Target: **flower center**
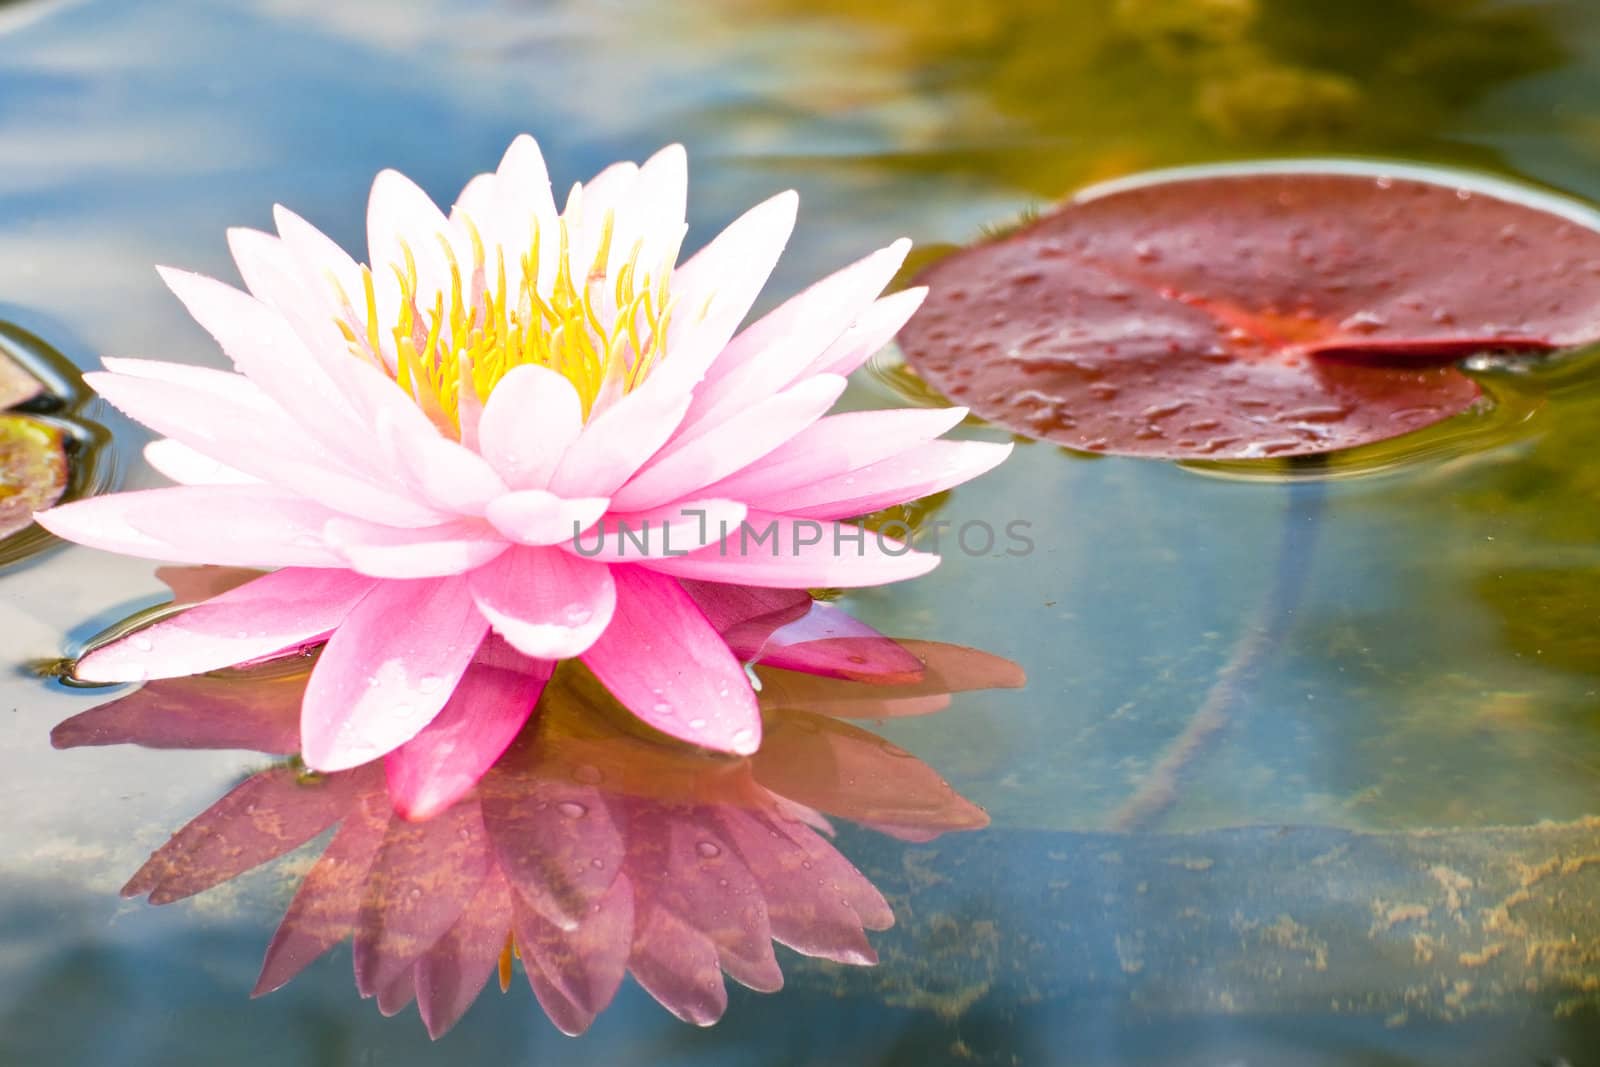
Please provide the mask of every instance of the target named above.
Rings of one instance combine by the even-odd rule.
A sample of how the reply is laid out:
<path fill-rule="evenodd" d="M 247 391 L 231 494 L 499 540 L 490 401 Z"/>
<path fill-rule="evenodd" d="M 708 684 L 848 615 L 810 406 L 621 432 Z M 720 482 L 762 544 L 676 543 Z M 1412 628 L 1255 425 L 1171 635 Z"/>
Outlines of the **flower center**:
<path fill-rule="evenodd" d="M 641 239 L 614 274 L 608 277 L 615 214 L 607 213 L 596 252 L 581 274 L 575 274 L 567 221 L 558 219 L 556 270 L 549 285 L 540 286 L 541 233 L 536 223 L 513 280 L 502 247 L 489 262 L 480 233 L 469 219 L 465 224 L 471 239 L 471 261 L 464 265 L 446 236 L 438 235 L 449 274 L 448 286 L 435 293 L 430 307 L 420 295 L 416 255 L 402 243 L 403 263 L 391 265 L 400 285 L 399 317 L 392 329 L 396 365 L 380 356 L 381 327 L 372 268 L 363 268 L 367 326 L 364 337 L 346 321 L 340 324 L 355 355 L 375 361 L 414 399 L 443 432 L 460 435 L 463 404 L 481 405 L 508 371 L 522 365 L 540 365 L 562 374 L 575 386 L 586 420 L 597 404 L 635 388 L 664 356 L 665 338 L 672 307 L 668 292 L 673 263 L 664 263 L 654 275 L 640 269 Z"/>

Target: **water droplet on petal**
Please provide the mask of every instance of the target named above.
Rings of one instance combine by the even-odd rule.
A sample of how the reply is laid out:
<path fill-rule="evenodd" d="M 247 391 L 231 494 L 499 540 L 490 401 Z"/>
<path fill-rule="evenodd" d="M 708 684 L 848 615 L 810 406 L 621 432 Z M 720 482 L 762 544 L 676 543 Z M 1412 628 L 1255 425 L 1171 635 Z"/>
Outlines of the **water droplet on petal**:
<path fill-rule="evenodd" d="M 579 818 L 587 814 L 587 809 L 584 805 L 571 801 L 563 801 L 556 805 L 557 811 L 564 816 L 571 818 Z"/>
<path fill-rule="evenodd" d="M 701 841 L 696 844 L 696 850 L 702 857 L 709 858 L 714 858 L 722 854 L 722 847 L 711 841 Z"/>

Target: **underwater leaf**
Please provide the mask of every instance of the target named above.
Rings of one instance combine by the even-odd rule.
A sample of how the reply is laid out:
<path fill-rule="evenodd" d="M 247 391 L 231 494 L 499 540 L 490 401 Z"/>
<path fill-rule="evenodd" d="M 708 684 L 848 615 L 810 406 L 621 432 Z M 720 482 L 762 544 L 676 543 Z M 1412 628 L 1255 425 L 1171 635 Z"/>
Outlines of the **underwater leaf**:
<path fill-rule="evenodd" d="M 1395 437 L 1466 411 L 1479 401 L 1480 389 L 1451 362 L 1484 351 L 1546 352 L 1600 341 L 1600 231 L 1574 208 L 1505 199 L 1510 193 L 1344 167 L 1335 173 L 1293 169 L 1177 176 L 1089 191 L 1014 233 L 952 253 L 920 274 L 930 298 L 899 338 L 909 362 L 930 384 L 977 414 L 1021 433 L 1088 451 L 1156 457 L 1230 459 L 1322 453 Z"/>
<path fill-rule="evenodd" d="M 32 521 L 33 512 L 52 506 L 65 491 L 68 481 L 68 466 L 62 429 L 22 415 L 0 415 L 0 538 L 26 528 Z M 0 392 L 8 387 L 0 373 Z"/>

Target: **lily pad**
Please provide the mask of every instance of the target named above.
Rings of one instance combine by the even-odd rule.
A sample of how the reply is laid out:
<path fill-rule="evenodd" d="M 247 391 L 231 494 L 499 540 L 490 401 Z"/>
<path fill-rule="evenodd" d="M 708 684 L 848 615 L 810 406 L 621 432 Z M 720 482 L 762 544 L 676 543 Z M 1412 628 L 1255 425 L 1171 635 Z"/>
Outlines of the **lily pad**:
<path fill-rule="evenodd" d="M 58 427 L 22 415 L 0 415 L 0 539 L 30 526 L 34 512 L 53 505 L 67 489 L 69 474 L 63 431 Z"/>
<path fill-rule="evenodd" d="M 105 429 L 82 415 L 92 397 L 71 361 L 34 334 L 0 320 L 0 569 L 15 564 L 55 543 L 53 537 L 32 522 L 33 513 L 62 501 L 90 495 L 108 488 L 116 473 L 106 448 L 110 437 Z"/>
<path fill-rule="evenodd" d="M 1322 453 L 1396 437 L 1469 410 L 1483 397 L 1478 385 L 1452 364 L 1464 356 L 1486 351 L 1546 352 L 1600 341 L 1600 229 L 1595 216 L 1568 202 L 1486 184 L 1372 169 L 1285 169 L 1175 174 L 1090 190 L 1014 233 L 955 252 L 925 269 L 918 278 L 931 295 L 899 339 L 908 361 L 932 386 L 983 417 L 1020 433 L 1087 451 L 1167 458 L 1235 459 Z"/>
<path fill-rule="evenodd" d="M 41 382 L 0 351 L 0 409 L 11 409 L 32 400 L 41 394 L 44 388 Z"/>

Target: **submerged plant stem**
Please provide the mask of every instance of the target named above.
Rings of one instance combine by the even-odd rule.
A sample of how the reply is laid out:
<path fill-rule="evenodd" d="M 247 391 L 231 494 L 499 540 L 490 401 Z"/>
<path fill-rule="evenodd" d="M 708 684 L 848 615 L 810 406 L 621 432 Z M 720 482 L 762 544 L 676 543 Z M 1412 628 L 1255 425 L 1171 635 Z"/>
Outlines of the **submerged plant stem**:
<path fill-rule="evenodd" d="M 1203 700 L 1179 735 L 1167 747 L 1135 793 L 1111 816 L 1113 830 L 1128 832 L 1151 828 L 1177 801 L 1183 777 L 1198 756 L 1218 733 L 1229 725 L 1235 708 L 1245 699 L 1262 666 L 1282 642 L 1303 591 L 1327 493 L 1321 479 L 1311 478 L 1290 482 L 1284 526 L 1277 563 L 1269 591 Z M 1321 468 L 1322 458 L 1314 456 L 1295 461 L 1299 468 Z"/>

